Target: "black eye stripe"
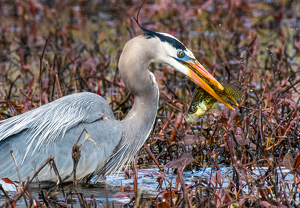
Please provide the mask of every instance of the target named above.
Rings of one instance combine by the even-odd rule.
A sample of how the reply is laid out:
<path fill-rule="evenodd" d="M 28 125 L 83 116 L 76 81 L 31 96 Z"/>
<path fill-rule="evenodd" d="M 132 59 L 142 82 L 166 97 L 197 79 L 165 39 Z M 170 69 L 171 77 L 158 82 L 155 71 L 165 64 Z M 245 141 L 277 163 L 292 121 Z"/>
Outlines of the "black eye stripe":
<path fill-rule="evenodd" d="M 155 37 L 155 36 L 159 38 L 162 42 L 166 42 L 170 44 L 173 47 L 179 50 L 183 50 L 182 51 L 186 50 L 186 47 L 179 41 L 174 38 L 158 33 L 148 30 L 144 28 L 142 28 L 146 33 L 144 35 L 147 39 Z"/>

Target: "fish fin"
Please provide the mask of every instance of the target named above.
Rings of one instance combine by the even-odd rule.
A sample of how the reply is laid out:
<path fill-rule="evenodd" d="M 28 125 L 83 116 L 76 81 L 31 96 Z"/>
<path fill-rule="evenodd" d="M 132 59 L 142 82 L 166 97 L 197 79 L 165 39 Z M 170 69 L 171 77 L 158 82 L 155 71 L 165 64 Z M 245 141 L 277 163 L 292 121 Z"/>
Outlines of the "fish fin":
<path fill-rule="evenodd" d="M 210 109 L 210 110 L 214 111 L 221 112 L 222 109 L 221 108 L 218 103 L 214 103 Z"/>

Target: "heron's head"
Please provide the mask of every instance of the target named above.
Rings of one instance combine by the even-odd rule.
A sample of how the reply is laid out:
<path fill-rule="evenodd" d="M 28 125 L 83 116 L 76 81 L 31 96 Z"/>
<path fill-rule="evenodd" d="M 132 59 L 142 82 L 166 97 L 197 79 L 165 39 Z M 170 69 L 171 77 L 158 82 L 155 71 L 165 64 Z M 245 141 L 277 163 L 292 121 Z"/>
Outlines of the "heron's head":
<path fill-rule="evenodd" d="M 193 80 L 197 84 L 210 94 L 212 96 L 225 105 L 230 108 L 234 110 L 231 105 L 230 105 L 213 90 L 216 89 L 224 90 L 223 86 L 197 61 L 193 53 L 187 48 L 177 39 L 171 35 L 164 33 L 159 33 L 151 31 L 141 27 L 145 31 L 144 38 L 149 39 L 155 38 L 159 40 L 159 47 L 156 47 L 156 56 L 153 61 L 165 64 L 178 71 L 184 74 Z"/>

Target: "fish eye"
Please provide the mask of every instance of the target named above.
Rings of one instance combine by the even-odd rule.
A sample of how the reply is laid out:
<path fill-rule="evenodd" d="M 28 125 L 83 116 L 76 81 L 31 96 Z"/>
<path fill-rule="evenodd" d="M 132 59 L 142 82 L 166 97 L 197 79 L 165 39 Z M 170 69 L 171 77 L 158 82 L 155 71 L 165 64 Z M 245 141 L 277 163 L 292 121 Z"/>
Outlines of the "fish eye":
<path fill-rule="evenodd" d="M 185 55 L 186 54 L 182 51 L 178 51 L 177 55 L 179 58 L 183 58 Z"/>

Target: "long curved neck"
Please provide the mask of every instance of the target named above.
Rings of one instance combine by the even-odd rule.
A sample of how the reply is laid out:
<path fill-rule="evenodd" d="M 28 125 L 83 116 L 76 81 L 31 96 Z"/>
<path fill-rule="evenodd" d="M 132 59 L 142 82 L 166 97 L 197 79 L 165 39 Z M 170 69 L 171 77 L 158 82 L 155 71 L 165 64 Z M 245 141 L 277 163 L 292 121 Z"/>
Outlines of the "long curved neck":
<path fill-rule="evenodd" d="M 158 107 L 159 91 L 153 74 L 148 69 L 149 63 L 155 59 L 156 48 L 158 45 L 158 40 L 154 38 L 150 39 L 147 39 L 142 36 L 139 36 L 127 42 L 124 48 L 119 61 L 119 70 L 124 83 L 127 89 L 134 94 L 134 105 L 125 118 L 121 121 L 122 127 L 122 136 L 119 144 L 115 147 L 114 152 L 108 160 L 105 166 L 105 172 L 109 174 L 121 167 L 126 161 L 131 161 L 134 156 L 143 145 L 147 138 L 151 130 L 156 117 Z M 97 172 L 101 173 L 102 169 Z"/>
<path fill-rule="evenodd" d="M 150 40 L 146 39 L 142 36 L 138 36 L 127 43 L 120 58 L 119 67 L 122 79 L 125 85 L 134 95 L 134 105 L 126 117 L 121 121 L 123 125 L 123 132 L 127 137 L 131 137 L 132 139 L 143 140 L 142 145 L 147 138 L 151 130 L 156 117 L 158 106 L 159 93 L 157 84 L 156 83 L 154 75 L 148 70 L 149 63 L 155 58 L 153 53 L 153 45 L 155 45 L 154 41 L 158 40 Z M 152 46 L 150 49 L 149 44 Z"/>
<path fill-rule="evenodd" d="M 158 107 L 159 93 L 158 88 L 156 82 L 152 81 L 148 81 L 148 83 L 146 83 L 145 92 L 143 93 L 134 94 L 134 103 L 132 108 L 127 115 L 122 121 L 124 133 L 129 137 L 136 139 L 143 140 L 143 144 L 148 136 L 152 128 L 153 124 L 155 120 Z M 149 75 L 154 77 L 154 75 L 150 72 L 146 72 L 153 75 Z"/>

